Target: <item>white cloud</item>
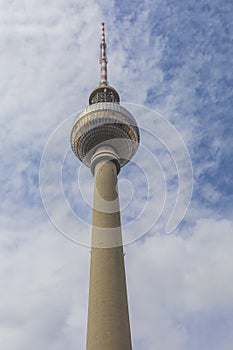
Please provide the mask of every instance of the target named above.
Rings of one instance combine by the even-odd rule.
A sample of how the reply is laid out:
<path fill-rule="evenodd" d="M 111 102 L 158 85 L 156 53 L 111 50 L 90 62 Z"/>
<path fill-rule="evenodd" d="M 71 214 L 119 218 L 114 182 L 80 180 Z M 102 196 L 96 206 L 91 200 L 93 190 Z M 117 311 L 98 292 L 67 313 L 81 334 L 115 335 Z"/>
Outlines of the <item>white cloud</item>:
<path fill-rule="evenodd" d="M 56 348 L 61 349 L 69 343 L 72 349 L 80 343 L 80 349 L 85 339 L 85 323 L 87 311 L 88 271 L 88 261 L 89 257 L 88 250 L 74 244 L 52 229 L 50 224 L 32 228 L 30 232 L 25 232 L 24 239 L 17 243 L 17 232 L 2 232 L 1 254 L 4 259 L 0 271 L 1 279 L 4 283 L 1 288 L 1 307 L 0 330 L 2 345 L 6 349 L 29 349 L 32 345 L 36 349 L 52 349 Z"/>
<path fill-rule="evenodd" d="M 145 338 L 149 342 L 148 349 L 161 348 L 186 349 L 195 336 L 189 329 L 189 319 L 199 314 L 200 317 L 214 313 L 216 318 L 224 309 L 233 309 L 233 287 L 231 279 L 233 272 L 233 263 L 232 259 L 233 249 L 233 239 L 232 234 L 233 222 L 225 220 L 203 219 L 198 221 L 193 231 L 193 235 L 187 239 L 183 239 L 179 236 L 156 236 L 147 238 L 143 244 L 139 243 L 127 248 L 127 269 L 132 326 L 136 343 Z M 200 331 L 196 326 L 196 332 Z M 230 343 L 224 345 L 230 347 Z M 207 343 L 205 348 L 209 348 Z"/>

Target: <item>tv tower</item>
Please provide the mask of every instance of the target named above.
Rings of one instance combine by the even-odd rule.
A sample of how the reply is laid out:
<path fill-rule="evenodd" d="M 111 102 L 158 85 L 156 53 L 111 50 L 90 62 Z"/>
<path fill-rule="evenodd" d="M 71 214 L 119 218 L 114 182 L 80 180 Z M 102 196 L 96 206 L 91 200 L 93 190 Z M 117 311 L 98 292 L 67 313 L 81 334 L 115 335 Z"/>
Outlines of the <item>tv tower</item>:
<path fill-rule="evenodd" d="M 86 350 L 132 350 L 128 307 L 124 260 L 120 216 L 120 210 L 117 186 L 117 176 L 122 168 L 135 154 L 139 145 L 139 131 L 135 120 L 131 113 L 120 105 L 120 100 L 118 92 L 108 84 L 107 75 L 107 62 L 104 23 L 102 23 L 102 38 L 100 46 L 100 62 L 101 70 L 99 86 L 92 91 L 89 98 L 89 106 L 79 113 L 76 121 L 71 132 L 71 148 L 80 161 L 90 168 L 94 176 L 94 197 L 92 231 L 92 240 L 89 297 L 87 335 Z"/>

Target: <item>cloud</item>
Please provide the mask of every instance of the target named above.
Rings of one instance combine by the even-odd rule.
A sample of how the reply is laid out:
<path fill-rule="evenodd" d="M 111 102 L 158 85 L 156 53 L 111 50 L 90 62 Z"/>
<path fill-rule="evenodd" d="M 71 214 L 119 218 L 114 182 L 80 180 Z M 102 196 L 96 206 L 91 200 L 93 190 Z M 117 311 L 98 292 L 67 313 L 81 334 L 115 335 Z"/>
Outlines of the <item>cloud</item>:
<path fill-rule="evenodd" d="M 216 348 L 230 348 L 231 342 L 231 333 L 233 302 L 231 276 L 233 272 L 232 251 L 232 232 L 233 222 L 226 220 L 200 219 L 193 230 L 193 236 L 186 239 L 176 236 L 157 236 L 147 238 L 143 244 L 137 244 L 127 248 L 127 270 L 130 307 L 133 333 L 135 338 L 135 348 L 143 340 L 147 341 L 147 349 L 153 349 L 159 347 L 179 349 L 196 348 L 202 344 L 202 348 L 209 349 Z M 212 318 L 226 322 L 224 336 L 220 333 L 215 345 L 210 343 L 201 330 L 198 321 L 199 319 L 202 327 L 209 328 L 208 333 L 213 334 L 218 331 L 218 321 L 213 325 Z M 196 347 L 191 345 L 196 343 Z M 191 322 L 195 319 L 195 323 Z"/>
<path fill-rule="evenodd" d="M 17 238 L 18 233 L 7 231 L 1 241 L 1 254 L 4 258 L 0 273 L 1 279 L 5 282 L 1 289 L 1 309 L 0 328 L 2 343 L 6 349 L 28 349 L 34 344 L 35 349 L 43 348 L 47 349 L 62 348 L 68 344 L 74 348 L 80 342 L 80 348 L 85 340 L 85 323 L 87 311 L 88 271 L 88 261 L 89 255 L 87 250 L 76 246 L 52 229 L 50 224 L 46 223 L 31 230 L 31 236 L 28 231 L 20 242 Z M 73 268 L 84 265 L 86 268 Z"/>

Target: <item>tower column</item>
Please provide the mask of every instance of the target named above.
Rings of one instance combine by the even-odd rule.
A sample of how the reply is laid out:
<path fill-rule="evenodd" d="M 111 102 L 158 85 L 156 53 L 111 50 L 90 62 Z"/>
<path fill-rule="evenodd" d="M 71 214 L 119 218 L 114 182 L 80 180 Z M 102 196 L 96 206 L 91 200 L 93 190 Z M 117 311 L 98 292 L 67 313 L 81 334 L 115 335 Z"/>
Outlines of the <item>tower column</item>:
<path fill-rule="evenodd" d="M 129 320 L 127 296 L 125 271 L 122 242 L 119 201 L 117 189 L 117 174 L 119 170 L 116 160 L 104 159 L 98 156 L 93 171 L 95 180 L 94 189 L 94 197 L 93 220 L 91 257 L 90 278 L 89 301 L 86 350 L 132 350 Z"/>
<path fill-rule="evenodd" d="M 71 146 L 74 153 L 84 164 L 90 168 L 94 176 L 94 201 L 92 231 L 92 241 L 90 275 L 89 299 L 86 350 L 132 350 L 129 318 L 124 260 L 120 216 L 120 210 L 117 186 L 117 176 L 121 168 L 129 162 L 137 151 L 140 140 L 139 130 L 136 121 L 130 112 L 120 105 L 120 98 L 118 92 L 107 83 L 107 63 L 104 24 L 102 22 L 102 33 L 100 62 L 101 68 L 100 85 L 90 93 L 89 100 L 89 106 L 79 113 L 71 132 Z"/>

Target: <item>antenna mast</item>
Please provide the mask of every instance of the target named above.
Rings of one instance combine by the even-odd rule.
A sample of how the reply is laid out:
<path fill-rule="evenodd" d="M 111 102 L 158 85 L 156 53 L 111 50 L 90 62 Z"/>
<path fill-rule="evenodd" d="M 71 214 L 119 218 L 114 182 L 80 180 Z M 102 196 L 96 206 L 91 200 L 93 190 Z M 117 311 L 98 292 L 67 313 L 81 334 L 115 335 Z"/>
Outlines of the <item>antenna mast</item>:
<path fill-rule="evenodd" d="M 105 35 L 104 22 L 101 23 L 102 27 L 102 38 L 100 46 L 100 60 L 101 70 L 100 85 L 104 85 L 104 86 L 108 85 L 107 78 L 107 63 L 106 48 L 107 46 L 105 40 Z"/>

